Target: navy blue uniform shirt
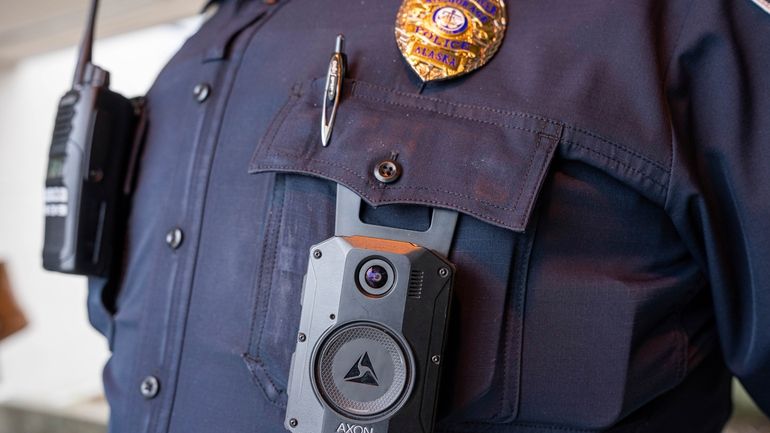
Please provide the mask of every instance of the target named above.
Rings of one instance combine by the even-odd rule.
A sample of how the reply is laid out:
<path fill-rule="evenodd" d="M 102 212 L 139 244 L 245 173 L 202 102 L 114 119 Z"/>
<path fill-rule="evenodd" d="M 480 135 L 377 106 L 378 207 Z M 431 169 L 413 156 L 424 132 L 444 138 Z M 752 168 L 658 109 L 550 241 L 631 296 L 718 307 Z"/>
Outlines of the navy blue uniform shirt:
<path fill-rule="evenodd" d="M 449 259 L 456 265 L 456 311 L 442 393 L 438 432 L 718 432 L 730 413 L 730 379 L 736 375 L 766 413 L 770 406 L 770 15 L 750 0 L 508 0 L 508 25 L 501 49 L 487 65 L 467 76 L 422 87 L 397 50 L 393 28 L 400 0 L 283 0 L 276 2 L 222 1 L 218 10 L 169 62 L 148 94 L 148 126 L 127 234 L 124 271 L 118 280 L 90 280 L 89 309 L 92 323 L 108 337 L 113 354 L 103 373 L 113 433 L 283 432 L 287 377 L 298 325 L 300 292 L 310 246 L 333 236 L 335 183 L 346 185 L 369 202 L 363 216 L 369 222 L 418 228 L 427 224 L 430 206 L 461 212 Z M 349 70 L 330 146 L 321 147 L 319 130 L 323 80 L 337 33 L 345 33 Z M 399 181 L 386 185 L 373 178 L 372 167 L 395 152 L 404 170 Z"/>

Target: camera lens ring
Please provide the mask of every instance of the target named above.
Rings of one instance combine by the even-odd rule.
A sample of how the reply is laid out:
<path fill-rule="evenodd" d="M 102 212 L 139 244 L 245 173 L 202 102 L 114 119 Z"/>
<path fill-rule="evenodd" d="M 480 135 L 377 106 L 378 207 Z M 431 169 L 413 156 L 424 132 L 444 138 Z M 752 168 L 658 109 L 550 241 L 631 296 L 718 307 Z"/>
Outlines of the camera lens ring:
<path fill-rule="evenodd" d="M 389 293 L 395 285 L 396 279 L 396 275 L 394 267 L 387 261 L 382 258 L 376 257 L 371 257 L 362 261 L 358 268 L 356 282 L 359 289 L 364 295 L 374 297 L 382 297 Z"/>

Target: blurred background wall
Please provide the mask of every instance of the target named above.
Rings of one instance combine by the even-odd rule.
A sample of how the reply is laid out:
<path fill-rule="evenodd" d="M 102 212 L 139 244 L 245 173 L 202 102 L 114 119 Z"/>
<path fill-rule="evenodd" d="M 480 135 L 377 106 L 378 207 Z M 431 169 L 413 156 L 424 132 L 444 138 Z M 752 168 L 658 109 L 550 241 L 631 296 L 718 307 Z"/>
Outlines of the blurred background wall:
<path fill-rule="evenodd" d="M 0 407 L 0 432 L 44 431 L 43 421 L 8 415 L 10 411 L 43 411 L 68 417 L 80 417 L 102 423 L 107 419 L 107 408 L 102 398 L 101 370 L 109 355 L 105 340 L 89 326 L 85 309 L 86 289 L 84 278 L 46 272 L 40 267 L 43 230 L 43 191 L 48 149 L 58 100 L 70 86 L 76 57 L 74 45 L 79 39 L 88 1 L 29 1 L 23 2 L 0 2 L 0 261 L 4 261 L 18 302 L 29 320 L 28 327 L 0 343 Z M 165 62 L 197 27 L 202 18 L 196 15 L 203 2 L 163 2 L 163 11 L 150 9 L 147 1 L 125 2 L 105 1 L 96 27 L 100 36 L 122 30 L 122 34 L 98 39 L 94 52 L 94 62 L 112 72 L 112 88 L 127 96 L 144 95 Z M 28 37 L 35 28 L 39 34 L 32 41 Z M 152 15 L 143 21 L 140 16 L 143 11 Z M 82 431 L 82 426 L 71 426 L 73 431 Z M 162 18 L 170 21 L 164 24 L 156 24 Z M 51 50 L 63 44 L 70 47 Z M 60 419 L 48 422 L 66 423 Z M 124 3 L 135 3 L 132 8 Z"/>

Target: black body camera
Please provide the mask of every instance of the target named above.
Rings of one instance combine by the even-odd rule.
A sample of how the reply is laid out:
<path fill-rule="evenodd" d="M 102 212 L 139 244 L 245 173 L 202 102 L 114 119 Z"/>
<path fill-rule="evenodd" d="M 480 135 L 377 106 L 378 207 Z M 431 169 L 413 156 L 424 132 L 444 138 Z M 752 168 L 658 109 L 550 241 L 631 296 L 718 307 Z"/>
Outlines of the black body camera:
<path fill-rule="evenodd" d="M 312 247 L 302 290 L 302 308 L 298 334 L 289 377 L 285 427 L 291 433 L 432 433 L 437 409 L 442 362 L 449 322 L 455 267 L 446 259 L 454 236 L 458 213 L 444 209 L 434 209 L 430 228 L 423 232 L 367 224 L 360 220 L 361 197 L 340 184 L 337 190 L 337 209 L 335 236 Z"/>
<path fill-rule="evenodd" d="M 109 89 L 109 73 L 90 62 L 94 22 L 98 2 L 93 0 L 89 20 L 81 46 L 79 59 L 72 88 L 60 99 L 50 150 L 45 186 L 45 236 L 43 254 L 43 267 L 48 270 L 73 274 L 96 276 L 107 276 L 116 261 L 115 256 L 120 248 L 127 210 L 128 195 L 131 187 L 128 174 L 130 161 L 136 158 L 135 137 L 141 111 L 141 100 L 130 100 Z"/>

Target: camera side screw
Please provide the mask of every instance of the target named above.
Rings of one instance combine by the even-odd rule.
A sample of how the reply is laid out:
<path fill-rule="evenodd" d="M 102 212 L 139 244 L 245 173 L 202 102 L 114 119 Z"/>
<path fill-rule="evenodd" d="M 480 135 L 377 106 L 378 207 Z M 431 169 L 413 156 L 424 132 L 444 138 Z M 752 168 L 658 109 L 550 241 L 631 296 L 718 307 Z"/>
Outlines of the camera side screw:
<path fill-rule="evenodd" d="M 443 278 L 446 278 L 449 274 L 449 269 L 444 267 L 443 267 L 438 270 L 438 275 Z"/>
<path fill-rule="evenodd" d="M 289 421 L 289 424 L 291 428 L 297 427 L 298 423 L 297 419 L 293 418 L 292 417 Z"/>
<path fill-rule="evenodd" d="M 438 355 L 433 355 L 431 358 L 431 360 L 434 364 L 439 365 L 440 361 L 440 356 Z"/>
<path fill-rule="evenodd" d="M 298 337 L 298 341 L 301 342 L 305 342 L 306 340 L 306 335 L 303 333 L 299 333 Z"/>
<path fill-rule="evenodd" d="M 319 249 L 315 249 L 312 254 L 315 259 L 319 259 L 322 257 L 322 253 Z"/>
<path fill-rule="evenodd" d="M 335 320 L 336 319 L 336 315 L 334 314 L 330 314 L 329 318 L 332 320 Z"/>

